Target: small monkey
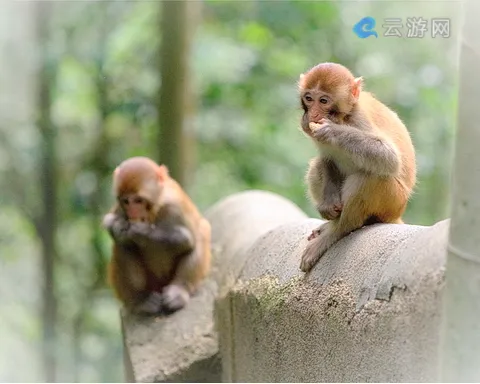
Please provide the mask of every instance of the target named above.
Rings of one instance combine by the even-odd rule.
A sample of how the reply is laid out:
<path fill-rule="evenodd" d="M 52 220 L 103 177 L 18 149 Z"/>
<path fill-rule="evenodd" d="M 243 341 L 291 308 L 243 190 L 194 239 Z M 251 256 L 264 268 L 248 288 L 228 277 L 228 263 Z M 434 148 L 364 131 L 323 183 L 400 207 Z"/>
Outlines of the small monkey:
<path fill-rule="evenodd" d="M 308 194 L 320 215 L 328 221 L 313 231 L 308 238 L 309 242 L 301 258 L 300 270 L 309 272 L 325 252 L 335 243 L 350 233 L 366 225 L 377 223 L 403 223 L 402 217 L 416 182 L 416 166 L 414 149 L 408 130 L 396 113 L 380 102 L 370 93 L 362 90 L 363 79 L 359 77 L 355 78 L 346 67 L 335 63 L 321 63 L 299 76 L 299 90 L 301 105 L 304 111 L 301 121 L 301 127 L 306 134 L 313 139 L 321 154 L 311 160 L 305 179 L 308 187 Z"/>
<path fill-rule="evenodd" d="M 109 266 L 109 282 L 117 296 L 127 309 L 134 313 L 155 314 L 162 312 L 170 313 L 183 308 L 209 271 L 211 258 L 210 242 L 211 228 L 207 220 L 203 218 L 194 204 L 176 181 L 170 177 L 166 166 L 158 164 L 146 157 L 132 157 L 121 163 L 113 172 L 113 187 L 117 200 L 110 212 L 104 216 L 103 223 L 114 241 L 112 256 Z"/>

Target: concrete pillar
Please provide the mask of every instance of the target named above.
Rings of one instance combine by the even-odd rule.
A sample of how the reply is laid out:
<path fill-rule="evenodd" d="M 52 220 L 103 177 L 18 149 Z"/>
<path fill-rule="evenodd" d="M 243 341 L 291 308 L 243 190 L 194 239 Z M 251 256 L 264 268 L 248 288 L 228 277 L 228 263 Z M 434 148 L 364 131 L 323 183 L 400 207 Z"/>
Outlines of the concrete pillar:
<path fill-rule="evenodd" d="M 300 257 L 311 230 L 320 224 L 319 220 L 311 219 L 278 227 L 257 241 L 241 259 L 248 258 L 237 283 L 217 304 L 217 318 L 224 320 L 218 326 L 223 368 L 223 381 L 236 382 L 419 382 L 438 381 L 438 354 L 441 301 L 448 221 L 443 221 L 431 227 L 380 224 L 364 228 L 343 239 L 327 252 L 310 273 L 305 274 L 299 271 Z"/>
<path fill-rule="evenodd" d="M 123 314 L 122 318 L 127 381 L 144 382 L 219 382 L 221 378 L 221 368 L 217 333 L 214 327 L 213 314 L 214 301 L 220 292 L 228 290 L 235 282 L 249 254 L 248 249 L 254 242 L 276 227 L 289 222 L 305 219 L 306 215 L 293 203 L 275 194 L 259 191 L 248 191 L 230 196 L 213 206 L 206 214 L 212 226 L 213 267 L 209 277 L 204 283 L 202 288 L 190 302 L 186 308 L 168 317 L 160 318 L 140 318 Z"/>

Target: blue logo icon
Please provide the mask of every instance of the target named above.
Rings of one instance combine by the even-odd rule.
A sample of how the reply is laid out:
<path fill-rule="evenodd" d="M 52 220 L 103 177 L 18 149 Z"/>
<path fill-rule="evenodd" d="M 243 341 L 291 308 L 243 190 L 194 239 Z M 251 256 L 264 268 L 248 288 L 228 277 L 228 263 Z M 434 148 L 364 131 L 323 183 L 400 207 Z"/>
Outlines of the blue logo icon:
<path fill-rule="evenodd" d="M 378 38 L 377 32 L 375 31 L 375 27 L 376 23 L 374 18 L 372 17 L 365 17 L 355 24 L 353 28 L 353 32 L 359 37 L 363 39 L 373 35 L 377 38 Z"/>

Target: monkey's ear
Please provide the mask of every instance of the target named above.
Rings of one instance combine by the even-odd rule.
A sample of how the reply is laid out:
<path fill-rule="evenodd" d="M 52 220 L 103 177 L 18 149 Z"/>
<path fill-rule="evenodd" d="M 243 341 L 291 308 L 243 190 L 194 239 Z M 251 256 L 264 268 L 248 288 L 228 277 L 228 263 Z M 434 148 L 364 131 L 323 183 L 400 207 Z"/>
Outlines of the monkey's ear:
<path fill-rule="evenodd" d="M 113 176 L 116 177 L 118 176 L 119 171 L 119 167 L 116 167 L 113 172 Z"/>
<path fill-rule="evenodd" d="M 163 181 L 168 177 L 169 173 L 168 168 L 164 165 L 162 164 L 157 167 L 157 175 L 159 180 L 162 181 Z"/>
<path fill-rule="evenodd" d="M 357 99 L 362 89 L 363 83 L 364 82 L 362 77 L 358 77 L 354 79 L 352 89 L 352 94 L 355 99 Z"/>
<path fill-rule="evenodd" d="M 304 84 L 303 84 L 305 76 L 304 72 L 303 74 L 302 72 L 299 76 L 298 84 L 298 88 L 300 89 L 304 88 Z"/>

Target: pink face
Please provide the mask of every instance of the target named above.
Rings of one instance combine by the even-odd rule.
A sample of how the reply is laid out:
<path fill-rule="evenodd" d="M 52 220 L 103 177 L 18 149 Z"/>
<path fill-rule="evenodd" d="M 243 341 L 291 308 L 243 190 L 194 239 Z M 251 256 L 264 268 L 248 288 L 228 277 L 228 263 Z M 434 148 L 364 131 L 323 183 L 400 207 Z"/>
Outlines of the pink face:
<path fill-rule="evenodd" d="M 127 216 L 130 221 L 139 221 L 144 222 L 148 221 L 151 206 L 149 202 L 140 196 L 136 195 L 131 195 L 129 196 L 124 196 L 120 197 L 119 201 Z"/>

